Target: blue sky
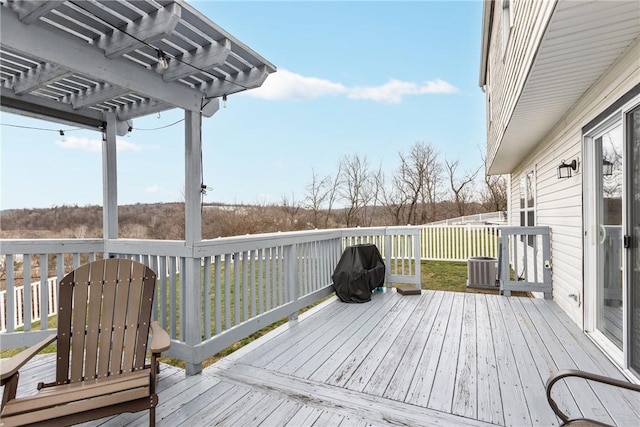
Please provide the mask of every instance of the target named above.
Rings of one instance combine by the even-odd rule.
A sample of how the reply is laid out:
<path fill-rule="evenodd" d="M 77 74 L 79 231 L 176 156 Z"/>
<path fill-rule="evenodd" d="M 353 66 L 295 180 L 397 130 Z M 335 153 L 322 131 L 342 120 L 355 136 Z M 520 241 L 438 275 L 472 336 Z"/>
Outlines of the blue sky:
<path fill-rule="evenodd" d="M 260 89 L 229 97 L 225 107 L 203 123 L 203 182 L 211 188 L 204 202 L 245 203 L 279 203 L 283 195 L 301 201 L 314 170 L 320 174 L 335 173 L 340 158 L 346 155 L 366 155 L 370 165 L 390 175 L 398 164 L 398 152 L 406 152 L 416 142 L 431 143 L 440 153 L 441 159 L 459 160 L 463 169 L 477 169 L 481 164 L 480 148 L 485 146 L 485 97 L 478 86 L 482 1 L 347 2 L 244 2 L 191 1 L 199 10 L 279 68 Z M 63 138 L 54 130 L 72 127 L 1 113 L 1 166 L 0 209 L 102 204 L 101 134 L 90 131 L 67 131 Z M 182 123 L 162 129 L 152 130 L 184 118 L 180 109 L 134 120 L 134 131 L 118 140 L 118 204 L 181 201 L 184 184 L 184 132 Z M 11 127 L 6 124 L 52 129 L 41 131 Z"/>

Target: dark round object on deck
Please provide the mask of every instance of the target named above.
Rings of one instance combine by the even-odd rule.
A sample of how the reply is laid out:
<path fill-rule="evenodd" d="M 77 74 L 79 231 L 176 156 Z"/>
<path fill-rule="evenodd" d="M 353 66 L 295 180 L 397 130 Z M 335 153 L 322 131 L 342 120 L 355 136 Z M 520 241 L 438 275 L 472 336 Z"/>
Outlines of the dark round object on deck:
<path fill-rule="evenodd" d="M 349 246 L 344 251 L 333 273 L 332 278 L 336 294 L 341 301 L 349 303 L 359 303 L 371 301 L 371 293 L 377 287 L 383 285 L 385 277 L 385 266 L 381 255 L 377 247 L 373 244 L 363 244 L 361 245 Z"/>

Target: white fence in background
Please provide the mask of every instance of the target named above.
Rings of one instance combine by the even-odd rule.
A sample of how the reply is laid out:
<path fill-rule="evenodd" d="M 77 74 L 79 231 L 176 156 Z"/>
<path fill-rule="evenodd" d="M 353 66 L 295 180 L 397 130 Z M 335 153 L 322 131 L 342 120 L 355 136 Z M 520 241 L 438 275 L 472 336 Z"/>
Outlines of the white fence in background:
<path fill-rule="evenodd" d="M 25 326 L 24 300 L 25 296 L 25 291 L 24 286 L 14 287 L 15 310 L 13 314 L 13 323 L 17 329 Z M 42 320 L 41 292 L 42 293 L 41 281 L 31 283 L 30 295 L 32 302 L 30 305 L 31 309 L 31 315 L 30 317 L 32 322 L 37 322 Z M 57 314 L 58 290 L 56 277 L 47 278 L 46 293 L 47 291 L 47 317 Z M 0 331 L 5 331 L 7 326 L 7 315 L 6 311 L 7 303 L 7 290 L 0 290 Z"/>

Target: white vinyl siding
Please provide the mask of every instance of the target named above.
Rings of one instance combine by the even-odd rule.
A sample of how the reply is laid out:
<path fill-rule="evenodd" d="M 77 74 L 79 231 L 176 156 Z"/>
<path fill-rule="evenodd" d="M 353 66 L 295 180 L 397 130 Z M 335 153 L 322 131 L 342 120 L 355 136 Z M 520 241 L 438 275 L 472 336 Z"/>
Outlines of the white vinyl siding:
<path fill-rule="evenodd" d="M 537 225 L 551 227 L 554 299 L 569 316 L 582 328 L 583 324 L 583 245 L 584 232 L 583 225 L 582 190 L 582 128 L 640 82 L 640 41 L 637 41 L 630 49 L 580 100 L 564 117 L 558 119 L 558 123 L 546 137 L 512 174 L 511 189 L 510 221 L 512 225 L 519 225 L 519 197 L 520 179 L 531 169 L 531 165 L 536 164 L 536 217 Z M 579 163 L 578 172 L 568 179 L 557 179 L 557 168 L 563 158 L 569 160 L 576 159 Z M 571 293 L 578 295 L 578 301 L 568 297 Z"/>
<path fill-rule="evenodd" d="M 489 46 L 488 69 L 491 73 L 491 84 L 492 94 L 491 111 L 488 115 L 493 121 L 492 126 L 488 128 L 487 164 L 491 164 L 507 124 L 514 110 L 515 106 L 523 87 L 536 51 L 555 5 L 555 1 L 518 1 L 510 0 L 509 11 L 510 15 L 509 30 L 503 30 L 503 16 L 500 3 L 496 3 Z M 503 47 L 509 43 L 509 55 L 504 55 Z"/>

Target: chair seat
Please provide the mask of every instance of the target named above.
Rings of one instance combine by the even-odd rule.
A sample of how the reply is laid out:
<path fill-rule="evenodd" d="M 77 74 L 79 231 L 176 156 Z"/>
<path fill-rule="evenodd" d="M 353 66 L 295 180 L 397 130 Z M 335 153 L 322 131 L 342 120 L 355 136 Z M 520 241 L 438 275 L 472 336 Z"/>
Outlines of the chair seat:
<path fill-rule="evenodd" d="M 11 400 L 5 404 L 0 415 L 0 426 L 20 425 L 54 419 L 61 416 L 98 410 L 102 408 L 120 404 L 125 406 L 125 412 L 129 402 L 132 410 L 136 411 L 141 409 L 154 407 L 157 402 L 157 396 L 150 394 L 151 374 L 151 368 L 140 370 L 115 376 L 50 387 L 42 390 L 35 395 Z"/>

